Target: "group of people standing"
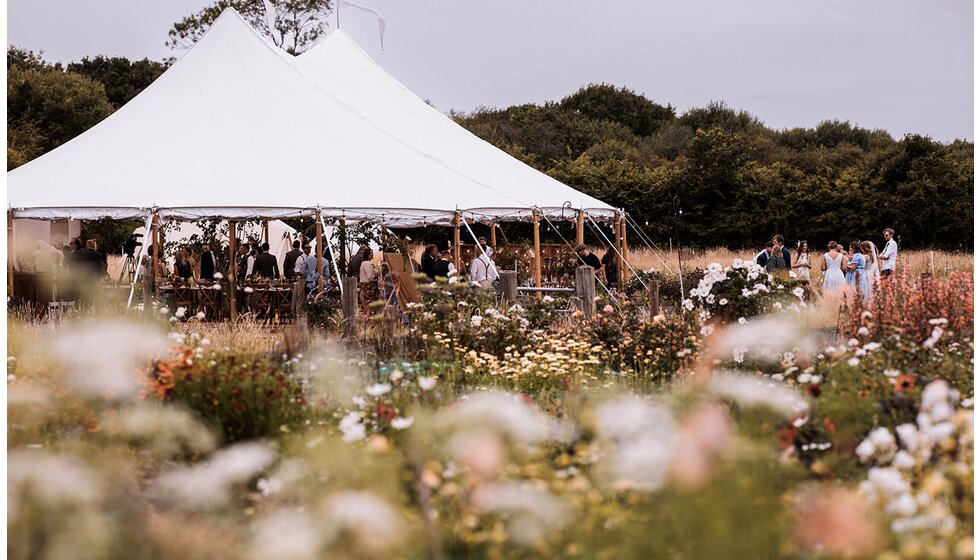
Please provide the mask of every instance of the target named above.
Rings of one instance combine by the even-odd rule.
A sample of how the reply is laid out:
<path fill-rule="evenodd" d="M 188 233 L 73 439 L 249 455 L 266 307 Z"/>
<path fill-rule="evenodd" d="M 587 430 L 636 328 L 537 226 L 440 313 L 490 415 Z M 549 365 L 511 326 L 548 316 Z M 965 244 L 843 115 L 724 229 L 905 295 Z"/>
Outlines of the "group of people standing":
<path fill-rule="evenodd" d="M 895 272 L 898 252 L 898 245 L 894 238 L 894 230 L 888 228 L 883 231 L 885 242 L 884 249 L 879 253 L 874 243 L 869 240 L 852 242 L 847 246 L 830 241 L 820 263 L 820 267 L 824 274 L 822 288 L 823 294 L 836 294 L 848 288 L 855 290 L 866 302 L 871 299 L 875 285 L 883 278 L 886 278 Z M 755 262 L 771 273 L 780 270 L 791 270 L 800 278 L 809 280 L 811 275 L 810 249 L 806 240 L 798 241 L 795 259 L 785 245 L 782 235 L 776 235 L 766 244 L 766 248 L 756 255 Z"/>

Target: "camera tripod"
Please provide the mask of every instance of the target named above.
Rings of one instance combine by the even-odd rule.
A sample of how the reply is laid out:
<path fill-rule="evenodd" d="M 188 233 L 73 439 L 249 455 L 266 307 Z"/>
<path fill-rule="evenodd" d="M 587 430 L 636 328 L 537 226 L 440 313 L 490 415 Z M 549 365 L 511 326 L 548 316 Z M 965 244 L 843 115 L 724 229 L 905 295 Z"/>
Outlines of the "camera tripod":
<path fill-rule="evenodd" d="M 128 273 L 128 280 L 130 283 L 136 274 L 136 263 L 134 255 L 126 254 L 124 262 L 121 268 L 117 284 L 121 284 L 123 275 Z"/>

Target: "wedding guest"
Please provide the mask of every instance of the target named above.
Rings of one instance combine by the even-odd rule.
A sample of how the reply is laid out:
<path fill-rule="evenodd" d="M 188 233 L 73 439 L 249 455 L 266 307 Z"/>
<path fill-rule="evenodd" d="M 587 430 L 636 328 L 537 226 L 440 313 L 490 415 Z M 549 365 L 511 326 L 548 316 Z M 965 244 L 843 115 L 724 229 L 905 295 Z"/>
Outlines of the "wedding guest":
<path fill-rule="evenodd" d="M 208 244 L 204 244 L 202 247 L 202 252 L 200 258 L 200 272 L 199 276 L 201 280 L 214 281 L 215 265 L 214 254 L 212 253 Z"/>
<path fill-rule="evenodd" d="M 886 228 L 883 232 L 883 236 L 886 242 L 883 250 L 879 256 L 881 264 L 881 275 L 884 279 L 895 273 L 898 251 L 898 245 L 894 238 L 894 230 L 890 228 Z"/>
<path fill-rule="evenodd" d="M 495 264 L 490 257 L 485 244 L 485 239 L 481 238 L 484 243 L 479 246 L 484 250 L 479 252 L 472 262 L 470 268 L 470 281 L 479 283 L 482 288 L 491 288 L 498 277 Z"/>
<path fill-rule="evenodd" d="M 248 277 L 251 266 L 249 261 L 250 259 L 250 252 L 248 244 L 243 244 L 238 246 L 237 266 L 236 271 L 238 281 L 242 281 Z"/>
<path fill-rule="evenodd" d="M 846 268 L 843 255 L 840 251 L 840 248 L 835 241 L 828 242 L 828 251 L 823 256 L 823 260 L 821 264 L 821 269 L 824 273 L 823 290 L 824 294 L 830 294 L 838 292 L 847 286 L 847 281 L 844 275 Z"/>
<path fill-rule="evenodd" d="M 774 254 L 777 249 L 781 257 L 779 265 L 775 268 L 787 270 L 789 269 L 792 261 L 790 251 L 785 247 L 783 235 L 777 234 L 772 239 L 774 246 Z"/>
<path fill-rule="evenodd" d="M 877 249 L 871 241 L 862 241 L 861 244 L 862 250 L 867 259 L 866 267 L 868 271 L 869 281 L 872 286 L 876 285 L 880 280 L 880 260 L 878 256 Z"/>
<path fill-rule="evenodd" d="M 294 240 L 292 244 L 292 249 L 285 254 L 282 269 L 284 279 L 285 279 L 291 282 L 295 275 L 296 261 L 302 256 L 301 243 L 299 240 Z"/>
<path fill-rule="evenodd" d="M 795 262 L 792 267 L 799 278 L 809 281 L 811 265 L 809 261 L 809 249 L 807 241 L 803 240 L 798 242 Z"/>
<path fill-rule="evenodd" d="M 366 315 L 370 315 L 370 304 L 379 299 L 380 292 L 378 282 L 378 275 L 377 270 L 372 261 L 374 256 L 373 250 L 366 247 L 361 254 L 361 259 L 358 282 L 359 292 L 359 305 L 362 312 Z"/>
<path fill-rule="evenodd" d="M 451 253 L 448 249 L 440 253 L 440 259 L 435 264 L 433 268 L 433 273 L 435 278 L 448 278 L 455 275 L 456 271 L 454 263 L 451 260 Z"/>
<path fill-rule="evenodd" d="M 350 259 L 347 269 L 347 277 L 359 277 L 360 269 L 364 256 L 365 251 L 369 250 L 368 246 L 364 244 L 360 244 L 358 250 Z"/>
<path fill-rule="evenodd" d="M 769 256 L 766 262 L 765 267 L 767 273 L 772 273 L 778 270 L 787 268 L 782 249 L 779 244 L 774 238 L 772 248 Z"/>
<path fill-rule="evenodd" d="M 855 241 L 850 243 L 850 260 L 847 266 L 849 271 L 848 278 L 848 283 L 853 286 L 863 300 L 868 301 L 871 295 L 870 279 L 867 273 L 866 265 L 867 261 L 862 249 L 860 242 Z"/>
<path fill-rule="evenodd" d="M 178 278 L 185 282 L 189 282 L 194 276 L 193 269 L 194 271 L 193 261 L 190 256 L 187 249 L 182 248 L 177 251 L 173 272 L 174 277 Z"/>
<path fill-rule="evenodd" d="M 618 274 L 618 261 L 616 252 L 611 246 L 605 253 L 600 262 L 601 262 L 604 276 L 605 276 L 607 287 L 611 290 L 617 289 L 619 277 Z"/>
<path fill-rule="evenodd" d="M 280 271 L 276 257 L 269 252 L 270 247 L 268 243 L 263 243 L 259 248 L 259 252 L 255 259 L 253 271 L 254 275 L 261 278 L 277 279 L 280 278 Z"/>
<path fill-rule="evenodd" d="M 596 275 L 602 275 L 602 264 L 599 258 L 587 248 L 585 244 L 579 244 L 574 249 L 575 252 L 581 265 L 586 265 L 592 267 Z"/>
<path fill-rule="evenodd" d="M 772 241 L 768 241 L 765 245 L 765 248 L 759 253 L 758 253 L 754 259 L 755 263 L 762 267 L 766 267 L 768 260 L 771 255 L 774 244 Z"/>
<path fill-rule="evenodd" d="M 426 275 L 430 282 L 435 280 L 434 267 L 440 256 L 440 252 L 435 244 L 429 244 L 425 246 L 421 259 L 421 272 Z"/>

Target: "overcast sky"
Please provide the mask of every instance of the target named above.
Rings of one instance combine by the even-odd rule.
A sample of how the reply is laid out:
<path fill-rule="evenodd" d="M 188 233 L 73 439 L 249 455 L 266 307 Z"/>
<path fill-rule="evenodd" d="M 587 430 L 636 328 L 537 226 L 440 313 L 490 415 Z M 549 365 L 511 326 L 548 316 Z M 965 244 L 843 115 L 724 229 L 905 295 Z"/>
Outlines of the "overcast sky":
<path fill-rule="evenodd" d="M 869 128 L 885 128 L 895 137 L 914 131 L 945 141 L 973 137 L 973 3 L 969 0 L 599 0 L 584 2 L 570 0 L 356 0 L 380 10 L 386 18 L 385 51 L 380 51 L 375 18 L 351 8 L 342 8 L 341 27 L 396 78 L 444 112 L 558 99 L 593 81 L 629 87 L 662 104 L 671 104 L 681 112 L 717 99 L 754 114 L 774 128 L 813 126 L 827 118 L 845 119 Z M 69 61 L 96 54 L 158 59 L 182 53 L 163 46 L 172 23 L 210 3 L 205 0 L 8 0 L 8 43 L 35 50 L 43 49 L 48 60 Z"/>

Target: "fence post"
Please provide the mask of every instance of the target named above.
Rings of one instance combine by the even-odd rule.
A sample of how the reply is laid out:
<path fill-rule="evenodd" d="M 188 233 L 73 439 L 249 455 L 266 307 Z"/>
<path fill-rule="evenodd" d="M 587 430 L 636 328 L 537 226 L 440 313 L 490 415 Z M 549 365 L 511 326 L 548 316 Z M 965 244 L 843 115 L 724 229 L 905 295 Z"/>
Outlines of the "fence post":
<path fill-rule="evenodd" d="M 649 299 L 650 317 L 651 323 L 655 317 L 660 315 L 660 282 L 657 280 L 653 280 L 649 285 Z"/>
<path fill-rule="evenodd" d="M 595 313 L 595 284 L 596 282 L 594 269 L 590 266 L 584 265 L 576 268 L 575 293 L 581 303 L 581 309 L 586 319 L 592 318 Z"/>
<path fill-rule="evenodd" d="M 499 272 L 501 290 L 502 290 L 503 301 L 509 305 L 517 304 L 517 275 L 516 271 L 508 271 L 504 270 Z"/>

